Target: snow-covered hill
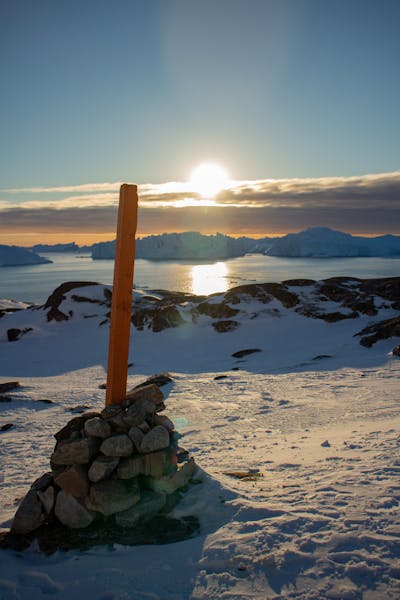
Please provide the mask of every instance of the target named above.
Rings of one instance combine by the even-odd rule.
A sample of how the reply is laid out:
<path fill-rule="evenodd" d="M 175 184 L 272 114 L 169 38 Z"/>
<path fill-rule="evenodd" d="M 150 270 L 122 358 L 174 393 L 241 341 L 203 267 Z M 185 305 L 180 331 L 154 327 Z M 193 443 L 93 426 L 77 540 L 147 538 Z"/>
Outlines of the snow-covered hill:
<path fill-rule="evenodd" d="M 400 236 L 387 235 L 374 238 L 359 237 L 322 227 L 316 227 L 297 233 L 289 234 L 280 238 L 233 238 L 222 234 L 210 235 L 205 235 L 195 232 L 176 233 L 148 236 L 137 240 L 136 251 L 137 258 L 154 259 L 216 259 L 231 258 L 244 255 L 248 253 L 260 253 L 272 256 L 291 257 L 383 257 L 400 256 Z M 98 243 L 92 246 L 92 259 L 113 259 L 115 255 L 115 241 Z"/>
<path fill-rule="evenodd" d="M 383 256 L 387 257 L 400 255 L 400 237 L 388 235 L 374 238 L 359 237 L 322 227 L 317 227 L 293 234 L 289 234 L 281 238 L 276 239 L 265 253 L 272 256 L 291 257 L 363 257 L 372 256 L 376 257 Z"/>
<path fill-rule="evenodd" d="M 239 286 L 223 294 L 201 297 L 162 291 L 136 291 L 133 300 L 133 320 L 128 387 L 132 387 L 153 373 L 169 370 L 173 381 L 165 387 L 167 414 L 184 435 L 182 442 L 199 463 L 198 479 L 172 514 L 177 518 L 193 514 L 200 519 L 201 532 L 190 540 L 165 545 L 98 547 L 90 551 L 42 555 L 35 546 L 24 552 L 0 551 L 0 597 L 16 600 L 37 600 L 51 596 L 56 600 L 111 599 L 237 600 L 320 599 L 378 600 L 400 598 L 399 568 L 400 536 L 398 523 L 399 491 L 399 447 L 398 358 L 392 351 L 399 345 L 400 278 L 365 280 L 339 278 L 322 281 L 300 280 L 281 283 Z M 104 406 L 104 388 L 111 290 L 104 286 L 85 282 L 65 284 L 56 290 L 42 308 L 4 304 L 0 327 L 0 381 L 20 381 L 20 387 L 1 395 L 0 425 L 13 425 L 1 432 L 1 522 L 5 528 L 32 480 L 46 470 L 54 440 L 52 436 L 75 413 Z M 15 341 L 8 341 L 8 330 L 14 329 Z"/>
<path fill-rule="evenodd" d="M 24 248 L 14 246 L 0 245 L 0 267 L 8 266 L 29 265 L 51 263 L 51 260 L 44 258 L 33 252 Z"/>

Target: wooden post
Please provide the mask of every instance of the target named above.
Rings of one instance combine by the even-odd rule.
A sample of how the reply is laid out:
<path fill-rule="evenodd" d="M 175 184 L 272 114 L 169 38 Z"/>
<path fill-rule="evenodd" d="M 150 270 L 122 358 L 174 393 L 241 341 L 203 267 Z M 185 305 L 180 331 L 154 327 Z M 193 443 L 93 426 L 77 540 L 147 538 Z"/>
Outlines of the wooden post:
<path fill-rule="evenodd" d="M 130 335 L 132 296 L 135 250 L 135 237 L 137 222 L 137 214 L 138 198 L 136 185 L 123 184 L 120 189 L 115 258 L 109 343 L 106 400 L 106 404 L 120 404 L 125 400 L 128 368 L 129 341 Z"/>

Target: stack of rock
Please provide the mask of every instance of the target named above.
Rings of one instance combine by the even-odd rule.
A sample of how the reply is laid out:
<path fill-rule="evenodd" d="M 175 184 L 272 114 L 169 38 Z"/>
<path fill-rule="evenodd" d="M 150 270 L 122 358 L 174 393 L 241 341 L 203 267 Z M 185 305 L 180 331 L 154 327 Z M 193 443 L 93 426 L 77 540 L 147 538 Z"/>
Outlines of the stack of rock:
<path fill-rule="evenodd" d="M 51 470 L 35 481 L 16 512 L 11 529 L 11 533 L 24 534 L 32 532 L 43 524 L 54 520 L 69 528 L 77 529 L 86 527 L 96 520 L 113 519 L 117 526 L 132 527 L 166 509 L 170 495 L 187 485 L 196 469 L 194 461 L 178 444 L 179 435 L 172 422 L 167 416 L 159 414 L 165 408 L 163 394 L 157 385 L 151 384 L 130 391 L 122 405 L 109 405 L 100 412 L 88 412 L 74 418 L 54 436 L 57 441 L 50 460 Z"/>

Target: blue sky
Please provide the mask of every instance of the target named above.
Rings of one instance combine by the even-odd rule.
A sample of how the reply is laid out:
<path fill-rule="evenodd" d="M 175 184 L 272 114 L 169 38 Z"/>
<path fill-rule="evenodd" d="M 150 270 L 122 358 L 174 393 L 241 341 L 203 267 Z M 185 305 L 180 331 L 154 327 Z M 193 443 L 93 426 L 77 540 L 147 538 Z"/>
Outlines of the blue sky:
<path fill-rule="evenodd" d="M 39 192 L 7 193 L 8 189 L 124 181 L 157 184 L 169 181 L 185 181 L 194 165 L 211 158 L 225 166 L 234 180 L 346 177 L 399 171 L 400 125 L 399 110 L 400 2 L 384 0 L 113 0 L 15 0 L 0 3 L 0 62 L 2 89 L 0 100 L 0 200 L 3 211 L 22 202 L 37 201 Z M 49 191 L 39 199 L 57 201 L 63 194 Z M 354 229 L 352 221 L 347 223 L 347 230 Z"/>

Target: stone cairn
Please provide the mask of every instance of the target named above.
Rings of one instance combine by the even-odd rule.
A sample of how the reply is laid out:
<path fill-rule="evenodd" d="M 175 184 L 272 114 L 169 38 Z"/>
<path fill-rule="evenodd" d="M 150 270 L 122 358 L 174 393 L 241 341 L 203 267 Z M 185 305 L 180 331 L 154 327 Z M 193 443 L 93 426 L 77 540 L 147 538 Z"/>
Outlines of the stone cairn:
<path fill-rule="evenodd" d="M 130 391 L 122 405 L 109 405 L 100 412 L 87 412 L 70 420 L 67 425 L 55 434 L 56 444 L 50 460 L 51 472 L 46 473 L 34 482 L 18 508 L 11 527 L 11 534 L 30 534 L 46 523 L 57 522 L 68 528 L 75 529 L 86 528 L 97 520 L 103 523 L 111 519 L 116 526 L 132 528 L 166 509 L 173 494 L 188 484 L 197 467 L 186 451 L 178 446 L 179 433 L 174 430 L 174 425 L 168 417 L 159 413 L 165 409 L 163 393 L 156 384 L 148 384 Z"/>

